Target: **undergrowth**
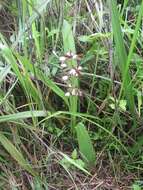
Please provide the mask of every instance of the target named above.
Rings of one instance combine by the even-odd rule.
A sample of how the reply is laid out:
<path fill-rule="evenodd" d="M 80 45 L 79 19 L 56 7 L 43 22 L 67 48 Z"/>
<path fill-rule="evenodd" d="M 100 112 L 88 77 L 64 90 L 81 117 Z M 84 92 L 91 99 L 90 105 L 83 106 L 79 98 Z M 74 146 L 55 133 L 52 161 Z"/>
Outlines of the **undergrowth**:
<path fill-rule="evenodd" d="M 142 27 L 143 1 L 89 0 L 70 1 L 66 0 L 14 0 L 8 1 L 0 1 L 0 151 L 0 189 L 23 190 L 31 189 L 36 190 L 68 190 L 123 189 L 141 190 L 143 186 L 142 176 L 143 172 L 143 136 L 142 121 L 143 111 L 142 107 L 143 63 L 142 53 L 143 47 L 143 31 Z"/>

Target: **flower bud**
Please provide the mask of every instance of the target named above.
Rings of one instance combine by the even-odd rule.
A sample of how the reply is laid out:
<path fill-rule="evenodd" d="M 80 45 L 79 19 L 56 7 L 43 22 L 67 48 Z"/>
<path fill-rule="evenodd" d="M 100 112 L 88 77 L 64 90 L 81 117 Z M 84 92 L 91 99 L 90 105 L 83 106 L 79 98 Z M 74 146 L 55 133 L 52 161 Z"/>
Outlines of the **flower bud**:
<path fill-rule="evenodd" d="M 82 70 L 82 67 L 80 66 L 79 65 L 77 69 L 80 71 Z"/>
<path fill-rule="evenodd" d="M 68 67 L 67 66 L 67 64 L 65 63 L 61 63 L 61 67 L 64 68 Z"/>
<path fill-rule="evenodd" d="M 78 94 L 76 89 L 73 89 L 71 93 L 73 96 L 77 96 Z"/>
<path fill-rule="evenodd" d="M 59 60 L 62 62 L 66 61 L 66 57 L 65 56 L 61 56 L 60 58 L 59 56 Z"/>
<path fill-rule="evenodd" d="M 63 81 L 67 81 L 69 77 L 67 76 L 63 76 L 62 79 Z"/>
<path fill-rule="evenodd" d="M 73 57 L 73 59 L 77 59 L 78 56 L 76 55 L 78 54 L 74 54 Z"/>
<path fill-rule="evenodd" d="M 70 96 L 70 92 L 66 92 L 65 95 L 65 96 L 69 97 Z"/>
<path fill-rule="evenodd" d="M 74 76 L 78 76 L 78 74 L 75 69 L 71 69 L 69 72 L 70 75 Z"/>

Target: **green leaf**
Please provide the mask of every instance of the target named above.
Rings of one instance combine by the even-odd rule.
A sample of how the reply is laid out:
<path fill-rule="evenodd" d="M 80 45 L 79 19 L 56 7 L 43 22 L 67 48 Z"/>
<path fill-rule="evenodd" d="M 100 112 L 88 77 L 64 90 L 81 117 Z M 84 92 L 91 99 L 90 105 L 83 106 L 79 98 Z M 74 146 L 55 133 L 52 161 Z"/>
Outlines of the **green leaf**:
<path fill-rule="evenodd" d="M 10 49 L 5 43 L 5 46 L 3 47 L 1 51 L 2 51 L 2 55 L 5 59 L 7 62 L 11 67 L 13 71 L 16 75 L 20 82 L 23 88 L 25 93 L 27 96 L 28 98 L 31 94 L 31 96 L 35 101 L 39 107 L 40 108 L 42 107 L 41 100 L 41 95 L 39 91 L 37 89 L 34 83 L 30 78 L 30 77 L 26 71 L 24 74 L 24 68 L 20 69 L 20 68 L 17 63 L 17 59 L 16 59 L 14 54 L 12 50 L 13 49 Z M 2 40 L 3 39 L 2 35 L 0 35 L 0 39 Z"/>
<path fill-rule="evenodd" d="M 64 100 L 67 105 L 68 105 L 68 100 L 66 96 L 65 98 L 65 94 L 64 92 L 61 88 L 57 86 L 55 82 L 53 81 L 48 77 L 39 69 L 37 67 L 33 67 L 33 65 L 29 60 L 24 57 L 23 57 L 18 54 L 16 54 L 16 55 L 18 59 L 21 63 L 25 69 L 26 72 L 28 73 L 29 70 L 31 74 L 32 73 L 38 80 L 40 80 L 47 86 L 55 93 Z"/>
<path fill-rule="evenodd" d="M 5 137 L 1 132 L 0 134 L 0 141 L 3 146 L 13 158 L 17 161 L 20 166 L 26 170 L 31 174 L 34 176 L 38 176 L 38 174 L 34 171 L 29 163 L 25 160 L 23 156 L 16 148 L 7 138 L 8 137 Z"/>
<path fill-rule="evenodd" d="M 96 159 L 95 155 L 95 151 L 92 144 L 90 137 L 87 130 L 86 129 L 83 123 L 82 124 L 81 122 L 77 124 L 76 129 L 78 142 L 80 151 L 82 155 L 84 160 L 90 165 L 95 164 Z"/>
<path fill-rule="evenodd" d="M 141 190 L 141 187 L 139 185 L 135 184 L 133 186 L 133 190 Z"/>
<path fill-rule="evenodd" d="M 115 110 L 115 105 L 116 104 L 112 103 L 109 105 L 111 108 L 111 109 Z"/>
<path fill-rule="evenodd" d="M 80 166 L 84 168 L 85 166 L 85 162 L 84 162 L 80 159 L 76 159 L 75 162 Z"/>
<path fill-rule="evenodd" d="M 122 109 L 120 110 L 126 111 L 126 104 L 127 104 L 126 100 L 120 100 L 119 105 L 119 107 Z"/>
<path fill-rule="evenodd" d="M 84 35 L 77 38 L 82 42 L 91 42 L 92 41 L 90 37 L 91 36 Z"/>
<path fill-rule="evenodd" d="M 75 160 L 78 158 L 77 151 L 75 148 L 74 151 L 72 153 L 71 157 Z"/>
<path fill-rule="evenodd" d="M 75 49 L 74 37 L 73 36 L 71 26 L 66 20 L 64 20 L 63 25 L 62 31 L 63 37 L 64 51 L 65 52 L 72 51 L 74 54 L 76 50 Z"/>
<path fill-rule="evenodd" d="M 24 119 L 36 117 L 46 117 L 48 113 L 45 111 L 24 111 L 26 112 L 21 112 L 13 114 L 6 115 L 0 116 L 0 123 L 5 122 L 12 121 L 20 119 Z"/>
<path fill-rule="evenodd" d="M 78 39 L 82 42 L 93 42 L 95 39 L 100 38 L 106 38 L 110 37 L 111 34 L 109 33 L 102 33 L 98 32 L 100 33 L 96 33 L 89 35 L 83 35 L 78 37 Z"/>
<path fill-rule="evenodd" d="M 70 164 L 71 164 L 85 173 L 89 175 L 91 174 L 74 160 L 70 158 L 70 157 L 65 154 L 61 152 L 60 153 L 66 161 L 67 162 Z M 61 164 L 62 166 L 62 163 Z"/>
<path fill-rule="evenodd" d="M 115 0 L 111 0 L 110 2 L 109 0 L 111 7 L 111 11 L 113 34 L 114 39 L 115 43 L 115 46 L 118 58 L 119 65 L 118 65 L 121 71 L 122 76 L 122 80 L 123 80 L 125 85 L 124 92 L 125 96 L 127 97 L 127 101 L 131 112 L 132 112 L 133 115 L 135 115 L 135 105 L 133 91 L 133 86 L 131 84 L 131 78 L 129 72 L 129 66 L 127 69 L 127 54 L 124 43 L 123 36 L 121 28 L 120 20 L 120 16 L 117 7 L 117 1 Z M 124 79 L 125 69 L 126 71 L 126 76 L 124 81 Z M 121 94 L 120 95 L 121 97 Z"/>

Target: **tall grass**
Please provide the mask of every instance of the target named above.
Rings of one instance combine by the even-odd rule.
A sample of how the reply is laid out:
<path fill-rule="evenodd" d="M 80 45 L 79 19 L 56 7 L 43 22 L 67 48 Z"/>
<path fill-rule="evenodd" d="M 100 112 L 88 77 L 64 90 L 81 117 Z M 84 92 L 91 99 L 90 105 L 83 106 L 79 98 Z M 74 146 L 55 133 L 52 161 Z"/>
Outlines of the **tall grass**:
<path fill-rule="evenodd" d="M 43 0 L 37 1 L 29 0 L 17 1 L 12 0 L 12 5 L 9 4 L 4 10 L 8 10 L 15 22 L 12 26 L 15 31 L 11 39 L 6 38 L 1 32 L 0 37 L 0 126 L 0 159 L 2 171 L 0 175 L 0 185 L 2 185 L 2 189 L 18 189 L 19 181 L 24 181 L 20 188 L 44 189 L 53 187 L 56 189 L 68 189 L 73 185 L 75 189 L 83 189 L 82 181 L 87 180 L 91 182 L 86 189 L 92 189 L 92 179 L 95 183 L 102 177 L 105 185 L 107 177 L 113 176 L 116 185 L 110 188 L 119 187 L 118 176 L 130 175 L 137 176 L 136 178 L 140 178 L 143 164 L 142 159 L 142 137 L 141 133 L 142 101 L 142 94 L 141 90 L 142 82 L 142 56 L 140 52 L 142 47 L 140 37 L 142 32 L 141 25 L 143 10 L 143 0 L 139 6 L 139 13 L 132 9 L 128 0 L 124 1 L 119 10 L 117 0 L 108 1 L 109 8 L 105 2 L 80 1 L 76 2 L 68 1 L 59 1 Z M 61 79 L 70 69 L 79 67 L 79 64 L 83 68 L 78 77 L 71 77 L 71 83 L 73 88 L 78 89 L 82 91 L 82 96 L 75 95 L 65 96 L 69 86 Z M 61 68 L 60 57 L 65 56 L 69 51 L 78 56 L 82 54 L 81 59 L 68 59 L 68 68 Z M 132 15 L 132 11 L 137 14 L 132 22 L 127 15 Z M 108 9 L 111 14 L 111 24 L 110 18 L 106 19 L 109 15 L 103 12 Z M 128 27 L 129 31 L 133 30 L 133 35 L 127 32 L 124 27 Z M 134 180 L 125 186 L 135 186 Z M 113 58 L 110 54 L 109 45 L 113 50 Z M 133 131 L 130 130 L 133 124 L 132 120 L 136 126 Z M 109 32 L 107 26 L 113 25 Z M 136 54 L 138 56 L 138 60 L 133 59 Z M 69 184 L 64 184 L 65 178 Z M 113 36 L 112 48 L 110 43 Z M 138 66 L 137 61 L 141 64 Z M 15 41 L 11 40 L 15 37 Z M 113 65 L 109 65 L 111 61 Z M 110 88 L 113 84 L 114 88 Z M 94 173 L 94 177 L 90 174 Z M 100 184 L 101 188 L 105 188 Z M 81 179 L 80 183 L 77 181 Z M 96 171 L 97 177 L 94 172 Z"/>
<path fill-rule="evenodd" d="M 135 114 L 135 104 L 134 99 L 133 86 L 129 83 L 131 83 L 131 79 L 129 71 L 129 67 L 127 65 L 127 54 L 126 49 L 124 43 L 122 31 L 121 32 L 120 18 L 117 7 L 117 5 L 116 1 L 111 1 L 111 8 L 112 16 L 111 14 L 112 19 L 113 33 L 116 46 L 116 50 L 119 58 L 119 67 L 121 71 L 122 76 L 122 80 L 124 80 L 124 92 L 127 98 L 128 102 L 128 104 L 133 115 Z"/>

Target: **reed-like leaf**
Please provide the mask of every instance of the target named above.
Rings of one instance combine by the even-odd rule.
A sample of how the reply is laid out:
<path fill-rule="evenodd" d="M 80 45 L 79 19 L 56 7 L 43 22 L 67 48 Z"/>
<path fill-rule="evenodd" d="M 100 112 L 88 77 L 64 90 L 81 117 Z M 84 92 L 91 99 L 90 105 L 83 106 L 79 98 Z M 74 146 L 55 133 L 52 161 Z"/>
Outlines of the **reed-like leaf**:
<path fill-rule="evenodd" d="M 13 144 L 8 140 L 6 136 L 5 137 L 1 131 L 0 134 L 0 142 L 10 155 L 17 161 L 20 166 L 34 176 L 38 176 L 38 175 L 32 168 L 30 164 L 26 161 L 21 153 L 22 152 L 19 152 Z"/>
<path fill-rule="evenodd" d="M 122 79 L 123 80 L 124 80 L 124 76 L 127 64 L 127 54 L 124 43 L 123 36 L 120 23 L 120 16 L 117 8 L 117 4 L 116 0 L 112 0 L 110 1 L 111 9 L 111 16 L 112 22 L 113 34 L 115 42 L 115 46 L 117 54 L 119 61 L 119 67 L 121 71 Z M 131 85 L 129 85 L 131 81 L 131 78 L 129 73 L 129 69 L 128 67 L 126 74 L 126 76 L 124 84 L 124 93 L 127 99 L 128 105 L 132 114 L 135 115 L 135 105 L 133 91 L 133 86 Z"/>
<path fill-rule="evenodd" d="M 45 111 L 36 111 L 32 110 L 32 111 L 19 112 L 19 113 L 12 114 L 0 116 L 0 123 L 4 122 L 15 121 L 23 119 L 38 117 L 45 117 L 47 116 L 47 112 Z"/>

